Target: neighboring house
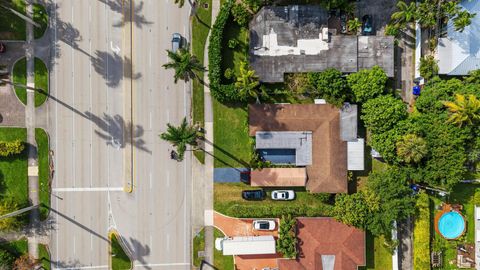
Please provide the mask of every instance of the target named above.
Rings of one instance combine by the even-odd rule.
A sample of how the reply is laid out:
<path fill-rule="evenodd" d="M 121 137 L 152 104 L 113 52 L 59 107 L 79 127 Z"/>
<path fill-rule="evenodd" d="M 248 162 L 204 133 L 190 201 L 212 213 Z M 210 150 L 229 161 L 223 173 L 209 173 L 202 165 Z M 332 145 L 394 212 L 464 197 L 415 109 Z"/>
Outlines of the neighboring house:
<path fill-rule="evenodd" d="M 454 31 L 455 30 L 452 20 L 448 21 L 446 37 L 439 38 L 437 48 L 436 59 L 438 60 L 439 74 L 455 76 L 468 75 L 469 71 L 480 69 L 480 1 L 465 1 L 461 1 L 460 6 L 469 12 L 478 14 L 472 20 L 470 25 L 465 28 L 463 32 Z"/>
<path fill-rule="evenodd" d="M 381 67 L 390 78 L 394 76 L 394 38 L 389 36 L 361 36 L 337 34 L 340 30 L 339 18 L 329 15 L 327 11 L 318 6 L 290 5 L 292 6 L 264 6 L 254 17 L 249 24 L 250 34 L 250 64 L 259 77 L 260 81 L 269 83 L 284 82 L 284 73 L 317 72 L 330 68 L 335 68 L 345 73 L 351 73 L 377 65 Z"/>
<path fill-rule="evenodd" d="M 297 218 L 297 235 L 299 254 L 295 260 L 285 259 L 278 259 L 279 270 L 356 270 L 360 266 L 365 266 L 366 262 L 365 232 L 361 230 L 336 221 L 332 218 L 326 217 L 320 217 L 318 218 Z"/>
<path fill-rule="evenodd" d="M 287 165 L 280 168 L 268 168 L 261 170 L 252 170 L 250 178 L 251 186 L 285 187 L 304 186 L 310 191 L 316 193 L 347 193 L 347 170 L 364 170 L 364 139 L 357 139 L 357 106 L 348 104 L 339 109 L 329 104 L 250 104 L 249 109 L 249 134 L 256 137 L 256 149 L 261 158 L 278 166 Z"/>

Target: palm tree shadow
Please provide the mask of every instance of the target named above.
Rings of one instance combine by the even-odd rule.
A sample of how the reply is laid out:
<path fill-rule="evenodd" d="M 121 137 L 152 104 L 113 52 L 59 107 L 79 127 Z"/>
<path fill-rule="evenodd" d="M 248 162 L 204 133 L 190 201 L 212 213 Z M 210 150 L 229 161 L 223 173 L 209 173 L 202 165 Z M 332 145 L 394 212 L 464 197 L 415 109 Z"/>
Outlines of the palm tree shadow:
<path fill-rule="evenodd" d="M 143 9 L 144 5 L 144 1 L 141 1 L 137 4 L 132 1 L 118 0 L 98 0 L 108 6 L 111 10 L 122 14 L 122 19 L 118 22 L 113 25 L 115 27 L 122 27 L 128 23 L 134 23 L 136 27 L 141 28 L 145 25 L 150 25 L 154 23 L 148 20 L 147 20 L 145 16 L 141 13 Z"/>

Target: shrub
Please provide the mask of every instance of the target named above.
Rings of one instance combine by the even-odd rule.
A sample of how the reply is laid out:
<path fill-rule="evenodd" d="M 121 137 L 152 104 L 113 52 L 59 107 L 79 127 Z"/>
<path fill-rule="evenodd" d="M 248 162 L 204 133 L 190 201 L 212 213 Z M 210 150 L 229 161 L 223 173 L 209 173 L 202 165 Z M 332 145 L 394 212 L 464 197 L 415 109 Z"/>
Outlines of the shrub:
<path fill-rule="evenodd" d="M 365 69 L 347 76 L 348 84 L 352 91 L 356 102 L 365 102 L 383 93 L 384 92 L 386 83 L 388 78 L 385 72 L 378 66 L 374 66 L 373 68 L 369 69 Z"/>
<path fill-rule="evenodd" d="M 473 203 L 478 206 L 480 206 L 480 189 L 476 189 L 474 195 Z"/>
<path fill-rule="evenodd" d="M 239 42 L 235 39 L 232 39 L 228 40 L 228 46 L 230 49 L 234 49 L 238 46 Z"/>
<path fill-rule="evenodd" d="M 225 69 L 224 73 L 224 77 L 229 80 L 233 78 L 234 74 L 233 70 L 230 68 L 226 68 L 228 69 Z"/>
<path fill-rule="evenodd" d="M 233 84 L 229 85 L 221 85 L 222 69 L 221 65 L 222 61 L 222 48 L 223 32 L 226 24 L 229 18 L 232 7 L 234 4 L 234 0 L 227 0 L 221 7 L 215 22 L 211 29 L 211 33 L 209 41 L 209 48 L 208 52 L 209 62 L 208 74 L 210 83 L 211 95 L 220 102 L 238 101 L 239 97 Z"/>
<path fill-rule="evenodd" d="M 413 239 L 413 265 L 414 270 L 419 270 L 430 269 L 430 213 L 429 209 L 430 201 L 428 195 L 425 193 L 420 193 L 417 199 L 416 206 L 418 213 L 415 220 L 414 224 Z"/>
<path fill-rule="evenodd" d="M 279 237 L 276 244 L 277 250 L 282 253 L 285 258 L 292 258 L 290 259 L 296 258 L 297 254 L 297 249 L 296 247 L 297 243 L 297 239 L 295 234 L 296 220 L 289 215 L 285 216 L 282 216 L 279 226 Z"/>
<path fill-rule="evenodd" d="M 419 71 L 421 76 L 427 80 L 432 78 L 439 73 L 439 68 L 437 62 L 433 56 L 429 55 L 421 58 L 420 61 Z"/>
<path fill-rule="evenodd" d="M 0 156 L 5 157 L 12 155 L 19 154 L 24 150 L 24 143 L 19 140 L 15 140 L 13 141 L 8 142 L 6 141 L 0 141 Z"/>
<path fill-rule="evenodd" d="M 0 269 L 11 269 L 12 266 L 14 261 L 15 261 L 15 257 L 9 252 L 5 250 L 0 249 Z"/>
<path fill-rule="evenodd" d="M 315 87 L 312 94 L 316 98 L 321 98 L 325 99 L 328 103 L 332 104 L 340 108 L 347 99 L 349 95 L 346 80 L 342 77 L 343 73 L 333 68 L 329 68 L 322 72 L 316 73 L 309 73 L 308 76 L 309 83 Z"/>
<path fill-rule="evenodd" d="M 242 2 L 238 3 L 233 6 L 231 11 L 235 22 L 236 22 L 241 26 L 247 26 L 249 22 L 252 17 L 252 15 L 248 10 L 248 9 Z"/>
<path fill-rule="evenodd" d="M 367 128 L 374 133 L 380 133 L 385 132 L 389 130 L 394 127 L 397 123 L 407 117 L 407 109 L 405 105 L 401 100 L 389 95 L 384 95 L 378 97 L 374 99 L 369 100 L 363 104 L 362 109 L 362 113 L 361 118 L 364 122 Z"/>

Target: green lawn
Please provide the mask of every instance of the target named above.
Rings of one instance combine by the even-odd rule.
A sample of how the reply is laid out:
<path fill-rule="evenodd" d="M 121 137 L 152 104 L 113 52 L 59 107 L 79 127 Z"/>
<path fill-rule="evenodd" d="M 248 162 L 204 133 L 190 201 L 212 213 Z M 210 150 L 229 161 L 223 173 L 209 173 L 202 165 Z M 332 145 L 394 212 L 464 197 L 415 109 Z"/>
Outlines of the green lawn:
<path fill-rule="evenodd" d="M 44 62 L 38 58 L 34 58 L 35 72 L 35 79 L 34 77 L 35 88 L 40 89 L 47 93 L 49 92 L 48 81 L 48 71 L 46 66 Z M 22 58 L 15 63 L 13 70 L 13 81 L 15 84 L 26 85 L 27 81 L 26 70 L 26 58 Z M 16 94 L 19 99 L 23 104 L 27 104 L 27 95 L 26 88 L 19 86 L 15 86 L 15 90 Z M 46 101 L 48 95 L 35 91 L 35 106 L 37 107 L 41 105 Z"/>
<path fill-rule="evenodd" d="M 215 168 L 224 167 L 229 167 L 238 168 L 249 167 L 249 163 L 251 158 L 252 148 L 252 140 L 248 134 L 248 112 L 245 104 L 241 104 L 232 106 L 223 104 L 213 99 L 214 125 L 214 164 Z"/>
<path fill-rule="evenodd" d="M 21 154 L 8 157 L 2 157 L 0 160 L 0 196 L 8 196 L 13 198 L 20 208 L 29 205 L 28 199 L 28 195 L 27 156 L 27 150 L 25 149 Z M 19 139 L 25 142 L 26 140 L 26 129 L 22 128 L 0 128 L 0 140 L 9 141 Z"/>
<path fill-rule="evenodd" d="M 26 24 L 24 20 L 13 13 L 6 10 L 2 8 L 2 12 L 0 18 L 0 40 L 26 40 Z M 42 37 L 48 25 L 48 15 L 45 9 L 42 5 L 38 4 L 33 4 L 33 20 L 41 25 L 41 28 L 34 27 L 34 37 L 37 38 Z M 12 8 L 21 13 L 26 14 L 25 1 L 21 0 L 8 0 L 6 1 L 11 2 Z"/>
<path fill-rule="evenodd" d="M 191 43 L 192 52 L 204 66 L 208 66 L 208 63 L 204 63 L 204 51 L 210 25 L 211 25 L 211 0 L 202 0 L 197 3 L 198 7 L 197 12 L 198 18 L 194 16 L 192 20 L 192 45 Z M 202 83 L 197 80 L 193 80 L 192 109 L 193 123 L 198 124 L 202 127 L 204 127 L 204 87 Z M 195 151 L 194 154 L 201 163 L 204 163 L 205 153 L 202 151 Z M 199 71 L 198 76 L 203 79 L 204 73 Z M 208 3 L 208 8 L 203 7 Z"/>
<path fill-rule="evenodd" d="M 239 76 L 240 62 L 248 62 L 249 31 L 248 28 L 240 27 L 231 17 L 224 30 L 224 34 L 222 42 L 222 73 L 228 68 L 233 69 L 235 76 Z M 237 40 L 238 44 L 236 48 L 232 49 L 228 47 L 228 42 L 231 38 Z M 232 81 L 225 80 L 225 83 L 231 83 Z"/>
<path fill-rule="evenodd" d="M 203 258 L 204 257 L 198 257 L 198 251 L 204 251 L 205 249 L 205 233 L 203 228 L 194 238 L 193 241 L 193 262 L 194 266 L 199 267 Z"/>
<path fill-rule="evenodd" d="M 358 269 L 367 270 L 385 270 L 392 269 L 392 255 L 389 250 L 384 244 L 385 240 L 383 236 L 377 237 L 372 236 L 370 233 L 367 233 L 366 240 L 366 250 L 367 248 L 366 255 L 367 263 L 366 267 L 361 267 Z"/>
<path fill-rule="evenodd" d="M 111 260 L 112 270 L 127 270 L 132 268 L 132 262 L 119 243 L 116 234 L 112 233 L 111 235 L 110 233 L 111 249 Z"/>
<path fill-rule="evenodd" d="M 51 268 L 51 261 L 49 252 L 47 246 L 40 244 L 39 245 L 39 260 L 42 264 L 43 269 L 46 270 L 50 270 Z"/>
<path fill-rule="evenodd" d="M 219 212 L 229 216 L 238 217 L 269 217 L 271 218 L 278 217 L 284 214 L 291 214 L 294 216 L 329 216 L 332 206 L 324 202 L 321 195 L 317 195 L 306 192 L 304 188 L 295 188 L 296 192 L 296 198 L 292 201 L 274 201 L 270 199 L 270 190 L 266 189 L 267 193 L 267 198 L 261 202 L 255 201 L 246 201 L 241 196 L 242 190 L 258 189 L 258 187 L 251 187 L 243 183 L 214 183 L 214 209 Z"/>
<path fill-rule="evenodd" d="M 224 256 L 222 252 L 214 248 L 214 264 L 216 268 L 216 269 L 223 270 L 235 270 L 234 265 L 233 256 Z M 214 230 L 214 238 L 222 238 L 226 236 L 221 232 L 221 231 L 216 228 Z"/>
<path fill-rule="evenodd" d="M 456 265 L 451 265 L 448 263 L 456 258 L 456 248 L 458 244 L 463 244 L 465 243 L 474 244 L 475 237 L 474 208 L 473 197 L 476 189 L 480 189 L 480 184 L 457 184 L 453 189 L 449 196 L 447 202 L 453 204 L 463 204 L 463 209 L 462 213 L 466 220 L 466 227 L 467 229 L 465 234 L 457 240 L 446 240 L 435 232 L 434 227 L 434 220 L 435 214 L 439 211 L 435 209 L 442 203 L 441 199 L 435 196 L 430 196 L 435 206 L 431 208 L 432 244 L 432 249 L 436 251 L 443 250 L 443 269 L 457 269 Z"/>
<path fill-rule="evenodd" d="M 42 220 L 45 220 L 48 216 L 50 204 L 50 198 L 49 177 L 50 173 L 49 164 L 49 140 L 48 135 L 44 130 L 40 128 L 35 128 L 35 137 L 37 145 L 38 153 L 39 176 L 40 188 L 40 202 L 42 206 L 40 209 L 41 217 Z"/>

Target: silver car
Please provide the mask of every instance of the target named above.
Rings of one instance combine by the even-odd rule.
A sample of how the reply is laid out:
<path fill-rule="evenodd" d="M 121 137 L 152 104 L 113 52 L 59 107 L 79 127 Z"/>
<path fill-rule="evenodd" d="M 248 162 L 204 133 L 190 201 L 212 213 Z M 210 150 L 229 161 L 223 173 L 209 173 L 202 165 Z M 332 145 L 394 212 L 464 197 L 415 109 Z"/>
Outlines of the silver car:
<path fill-rule="evenodd" d="M 276 190 L 271 192 L 271 199 L 274 200 L 291 200 L 295 199 L 295 192 L 292 190 Z"/>
<path fill-rule="evenodd" d="M 182 36 L 178 33 L 173 33 L 172 38 L 172 52 L 176 53 L 179 48 L 181 48 L 182 44 Z"/>
<path fill-rule="evenodd" d="M 276 225 L 274 221 L 272 220 L 254 220 L 253 223 L 253 227 L 255 230 L 266 231 L 271 231 L 275 230 Z"/>

